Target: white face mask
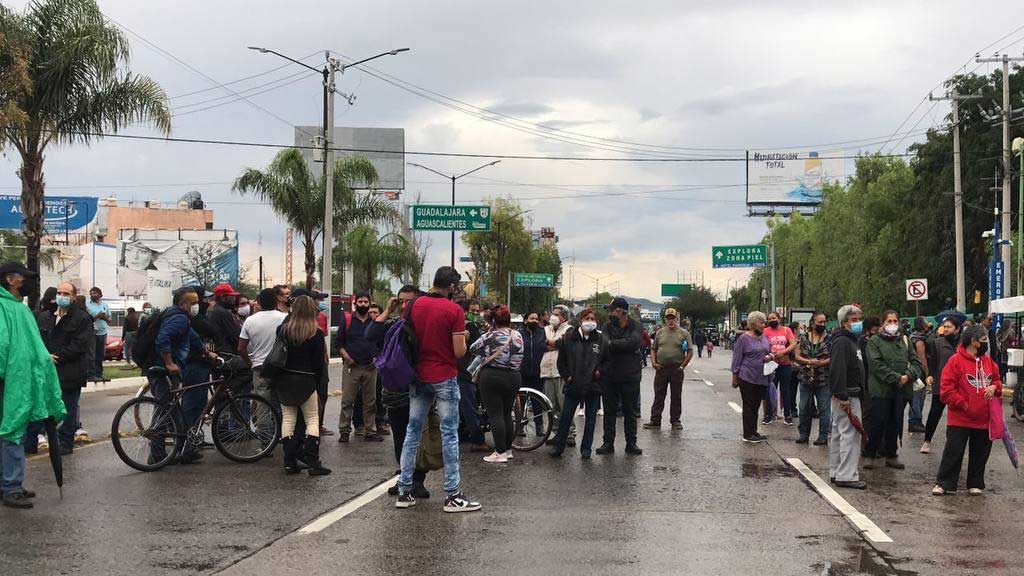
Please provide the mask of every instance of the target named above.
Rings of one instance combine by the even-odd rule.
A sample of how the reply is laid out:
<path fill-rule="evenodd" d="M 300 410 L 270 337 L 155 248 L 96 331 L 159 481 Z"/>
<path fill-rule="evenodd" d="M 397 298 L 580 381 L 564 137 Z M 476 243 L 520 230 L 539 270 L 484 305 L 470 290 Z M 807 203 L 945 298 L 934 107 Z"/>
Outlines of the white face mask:
<path fill-rule="evenodd" d="M 238 315 L 241 317 L 247 317 L 250 313 L 252 308 L 248 305 L 244 305 L 246 306 L 239 307 L 238 310 Z"/>
<path fill-rule="evenodd" d="M 199 303 L 194 303 L 196 304 L 192 304 L 189 310 L 189 316 L 194 317 L 198 316 L 199 312 Z"/>
<path fill-rule="evenodd" d="M 585 321 L 580 324 L 583 332 L 588 334 L 596 330 L 597 326 L 597 322 L 593 321 Z"/>
<path fill-rule="evenodd" d="M 898 324 L 886 324 L 883 329 L 888 335 L 893 336 L 899 332 L 900 328 Z"/>
<path fill-rule="evenodd" d="M 549 323 L 553 328 L 557 328 L 561 323 L 561 321 L 560 317 L 555 315 L 551 315 L 549 319 Z"/>

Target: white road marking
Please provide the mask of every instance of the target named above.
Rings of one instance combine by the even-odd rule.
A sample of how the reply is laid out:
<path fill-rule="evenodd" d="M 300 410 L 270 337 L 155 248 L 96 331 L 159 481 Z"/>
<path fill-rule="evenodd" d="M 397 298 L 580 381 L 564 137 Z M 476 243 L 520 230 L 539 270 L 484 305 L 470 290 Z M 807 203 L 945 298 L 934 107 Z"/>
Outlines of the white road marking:
<path fill-rule="evenodd" d="M 335 523 L 386 493 L 389 487 L 393 485 L 398 480 L 398 475 L 372 488 L 366 492 L 331 511 L 326 513 L 298 530 L 298 534 L 309 534 L 319 532 Z"/>
<path fill-rule="evenodd" d="M 695 369 L 694 369 L 694 373 L 698 374 L 702 374 L 701 373 L 699 370 Z"/>
<path fill-rule="evenodd" d="M 704 383 L 708 386 L 714 386 L 714 384 L 710 381 L 706 379 L 703 379 Z"/>
<path fill-rule="evenodd" d="M 852 525 L 869 540 L 876 543 L 892 543 L 892 539 L 866 516 L 858 511 L 798 458 L 789 458 L 785 460 L 798 471 L 824 499 L 846 518 L 848 522 Z"/>
<path fill-rule="evenodd" d="M 731 401 L 727 404 L 737 413 L 742 413 L 742 408 L 736 403 Z"/>

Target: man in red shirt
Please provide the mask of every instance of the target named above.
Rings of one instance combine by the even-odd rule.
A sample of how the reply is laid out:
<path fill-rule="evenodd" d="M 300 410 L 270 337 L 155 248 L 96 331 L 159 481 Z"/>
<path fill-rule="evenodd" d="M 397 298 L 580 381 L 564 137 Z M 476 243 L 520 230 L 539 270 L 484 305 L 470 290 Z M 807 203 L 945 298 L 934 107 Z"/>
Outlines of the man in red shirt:
<path fill-rule="evenodd" d="M 778 313 L 773 311 L 767 315 L 768 325 L 764 330 L 764 335 L 769 341 L 771 352 L 774 356 L 778 366 L 773 375 L 773 384 L 781 393 L 784 412 L 784 423 L 789 426 L 793 426 L 793 418 L 797 416 L 796 401 L 796 389 L 792 381 L 792 364 L 791 355 L 797 345 L 797 340 L 792 330 L 787 326 L 780 324 L 780 317 Z M 765 400 L 765 412 L 763 424 L 771 424 L 777 417 L 777 405 L 771 400 L 768 394 Z"/>
<path fill-rule="evenodd" d="M 441 422 L 442 450 L 443 454 L 446 498 L 443 510 L 450 513 L 478 511 L 481 505 L 467 497 L 460 488 L 459 447 L 458 437 L 460 392 L 457 378 L 458 370 L 457 361 L 467 352 L 465 317 L 461 308 L 450 299 L 459 286 L 461 276 L 454 268 L 446 266 L 438 269 L 429 293 L 413 301 L 408 316 L 413 325 L 418 347 L 418 358 L 416 368 L 418 379 L 410 389 L 410 407 L 409 422 L 401 457 L 401 470 L 397 508 L 408 508 L 416 505 L 416 499 L 411 495 L 416 458 L 425 421 L 431 405 L 435 403 Z"/>

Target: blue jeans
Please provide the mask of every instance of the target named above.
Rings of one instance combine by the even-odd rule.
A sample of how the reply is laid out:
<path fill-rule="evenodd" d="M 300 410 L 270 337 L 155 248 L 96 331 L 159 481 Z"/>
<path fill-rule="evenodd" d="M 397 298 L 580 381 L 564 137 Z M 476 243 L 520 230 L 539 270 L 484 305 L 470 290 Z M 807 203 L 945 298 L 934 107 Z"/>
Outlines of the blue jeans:
<path fill-rule="evenodd" d="M 779 386 L 783 408 L 783 413 L 785 418 L 792 418 L 797 416 L 797 394 L 798 384 L 794 375 L 791 365 L 780 365 L 775 373 L 777 382 Z"/>
<path fill-rule="evenodd" d="M 811 404 L 812 396 L 817 407 L 819 415 L 818 439 L 828 439 L 831 427 L 831 393 L 828 384 L 816 388 L 801 379 L 799 386 L 800 401 L 798 430 L 800 438 L 808 438 L 811 431 L 813 410 Z"/>
<path fill-rule="evenodd" d="M 198 387 L 185 392 L 181 400 L 181 410 L 186 428 L 190 428 L 197 423 L 207 403 L 209 389 L 205 387 Z M 188 362 L 184 367 L 182 374 L 182 385 L 186 386 L 198 384 L 209 381 L 211 373 L 211 367 L 205 362 Z"/>
<path fill-rule="evenodd" d="M 25 463 L 25 450 L 22 444 L 0 439 L 0 469 L 2 469 L 2 481 L 0 481 L 0 492 L 5 495 L 21 491 L 24 479 Z"/>
<path fill-rule="evenodd" d="M 449 495 L 457 494 L 460 490 L 459 448 L 458 437 L 460 392 L 457 377 L 435 384 L 417 383 L 410 388 L 410 415 L 401 457 L 401 475 L 398 483 L 400 492 L 405 495 L 411 491 L 415 469 L 416 458 L 424 425 L 431 406 L 436 402 L 436 409 L 441 422 L 442 447 L 444 466 L 444 490 Z"/>
<path fill-rule="evenodd" d="M 459 381 L 460 395 L 460 401 L 459 405 L 462 422 L 465 427 L 467 439 L 470 443 L 477 444 L 483 444 L 487 441 L 481 427 L 477 406 L 476 385 L 471 380 Z"/>
<path fill-rule="evenodd" d="M 563 451 L 567 442 L 573 422 L 576 411 L 581 402 L 584 406 L 585 420 L 580 448 L 581 454 L 590 455 L 596 426 L 597 413 L 601 400 L 601 396 L 598 392 L 581 397 L 570 387 L 567 387 L 559 421 L 559 426 L 555 438 L 555 446 L 557 451 Z"/>
<path fill-rule="evenodd" d="M 67 412 L 67 416 L 57 429 L 58 437 L 61 447 L 67 449 L 73 449 L 75 434 L 80 425 L 79 418 L 79 410 L 81 394 L 81 388 L 62 390 L 62 396 Z"/>
<path fill-rule="evenodd" d="M 905 401 L 910 405 L 908 421 L 909 426 L 923 426 L 923 412 L 926 389 L 922 389 L 920 392 L 912 392 L 912 396 Z"/>

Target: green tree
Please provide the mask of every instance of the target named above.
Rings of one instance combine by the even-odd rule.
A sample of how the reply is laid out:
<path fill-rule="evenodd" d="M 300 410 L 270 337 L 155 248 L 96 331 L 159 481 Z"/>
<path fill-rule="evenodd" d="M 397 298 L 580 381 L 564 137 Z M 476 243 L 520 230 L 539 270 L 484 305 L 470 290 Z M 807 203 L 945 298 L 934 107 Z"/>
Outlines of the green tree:
<path fill-rule="evenodd" d="M 409 240 L 396 233 L 389 233 L 379 237 L 377 231 L 372 225 L 362 224 L 351 230 L 345 237 L 345 262 L 351 265 L 353 270 L 353 292 L 373 292 L 383 272 L 388 272 L 388 278 L 403 279 L 409 269 L 416 266 L 418 258 L 414 248 Z"/>
<path fill-rule="evenodd" d="M 681 317 L 690 319 L 696 324 L 719 324 L 728 310 L 727 305 L 719 301 L 714 293 L 706 287 L 698 286 L 693 289 L 682 293 L 676 298 L 669 301 L 664 307 L 669 308 L 675 308 Z"/>
<path fill-rule="evenodd" d="M 279 152 L 265 171 L 247 167 L 234 183 L 233 190 L 241 194 L 250 194 L 271 204 L 273 210 L 297 232 L 304 249 L 304 268 L 306 272 L 306 288 L 314 288 L 317 261 L 315 246 L 323 231 L 325 187 L 322 179 L 315 175 L 297 149 L 286 149 Z M 397 213 L 389 202 L 373 194 L 356 192 L 349 186 L 350 182 L 377 182 L 378 175 L 372 164 L 363 157 L 349 157 L 337 161 L 334 173 L 333 190 L 335 211 L 333 215 L 336 237 L 343 238 L 350 228 L 362 223 L 378 222 L 397 218 Z"/>
<path fill-rule="evenodd" d="M 113 24 L 106 20 L 94 0 L 38 0 L 30 3 L 23 14 L 0 10 L 0 27 L 6 38 L 24 38 L 31 89 L 6 94 L 6 106 L 15 106 L 24 114 L 3 126 L 3 139 L 17 149 L 21 159 L 19 174 L 22 184 L 21 201 L 27 247 L 27 267 L 38 272 L 40 243 L 44 233 L 44 153 L 51 144 L 85 144 L 136 123 L 149 122 L 165 135 L 171 132 L 171 116 L 164 90 L 148 77 L 134 75 L 127 70 L 130 53 L 127 39 Z M 11 61 L 12 55 L 5 48 L 0 60 Z M 37 295 L 34 289 L 30 291 L 30 304 L 34 305 Z"/>
<path fill-rule="evenodd" d="M 478 273 L 486 280 L 489 298 L 498 302 L 506 302 L 509 273 L 529 271 L 533 255 L 532 239 L 522 217 L 524 211 L 516 201 L 500 198 L 489 202 L 492 215 L 492 230 L 487 232 L 470 232 L 462 235 L 462 241 L 469 248 L 471 257 Z"/>
<path fill-rule="evenodd" d="M 537 288 L 516 287 L 512 288 L 513 304 L 516 310 L 524 313 L 535 312 L 541 312 L 551 307 L 557 295 L 557 288 Z M 557 280 L 561 274 L 562 269 L 560 257 L 556 246 L 551 245 L 532 249 L 526 269 L 512 271 L 515 272 L 527 272 L 551 274 Z"/>

